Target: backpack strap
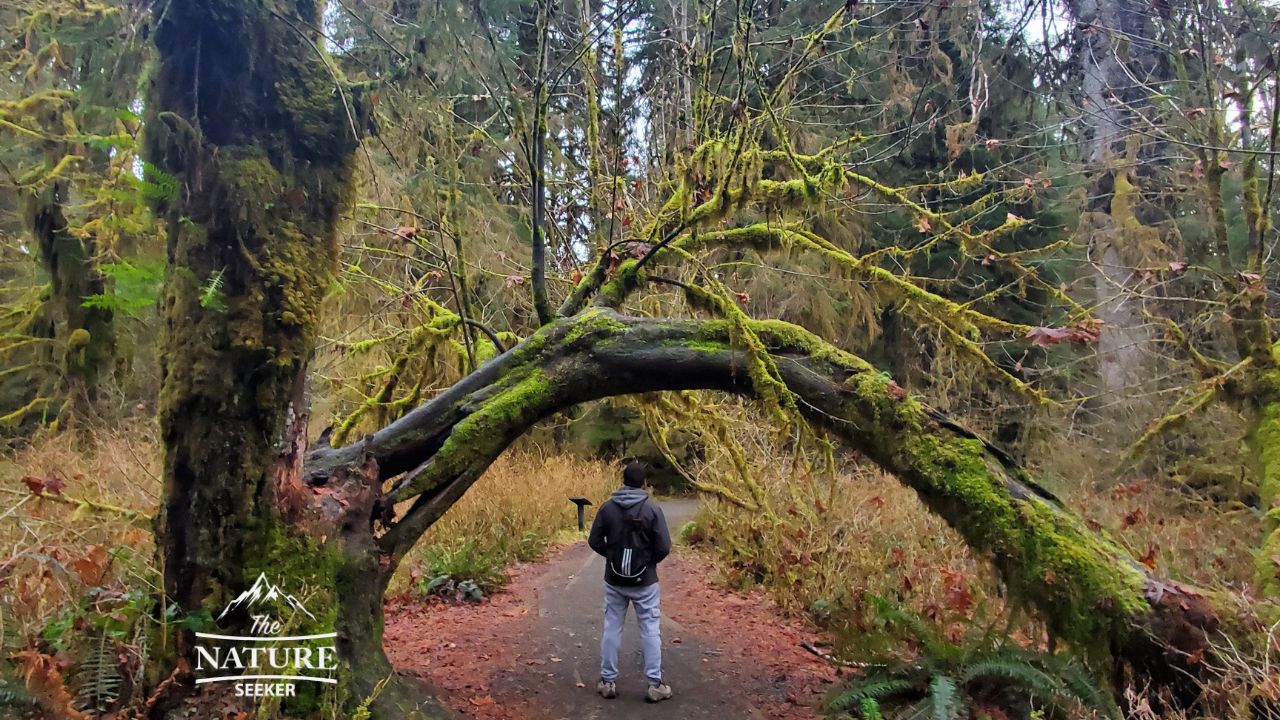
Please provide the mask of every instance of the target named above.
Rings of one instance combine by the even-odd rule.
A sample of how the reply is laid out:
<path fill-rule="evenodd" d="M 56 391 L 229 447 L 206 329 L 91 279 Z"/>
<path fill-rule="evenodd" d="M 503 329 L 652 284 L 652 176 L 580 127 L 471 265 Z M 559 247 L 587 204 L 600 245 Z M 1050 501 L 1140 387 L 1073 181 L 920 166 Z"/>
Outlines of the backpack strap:
<path fill-rule="evenodd" d="M 641 519 L 641 515 L 648 499 L 647 497 L 631 508 L 631 513 L 627 510 L 623 510 L 623 515 L 624 519 L 629 520 L 633 523 L 639 523 Z"/>

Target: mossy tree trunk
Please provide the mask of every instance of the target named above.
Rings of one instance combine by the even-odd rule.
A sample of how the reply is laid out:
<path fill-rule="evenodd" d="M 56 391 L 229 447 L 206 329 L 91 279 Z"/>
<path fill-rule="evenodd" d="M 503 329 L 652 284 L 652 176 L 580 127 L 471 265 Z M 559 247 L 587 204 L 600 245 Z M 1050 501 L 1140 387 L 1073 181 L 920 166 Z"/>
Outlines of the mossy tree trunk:
<path fill-rule="evenodd" d="M 1262 541 L 1255 557 L 1257 592 L 1258 598 L 1272 601 L 1280 599 L 1280 369 L 1272 369 L 1265 377 L 1268 392 L 1256 409 L 1256 419 L 1249 438 L 1253 450 L 1259 484 L 1259 500 L 1263 515 Z M 1273 622 L 1280 617 L 1272 617 Z"/>
<path fill-rule="evenodd" d="M 216 613 L 261 572 L 305 597 L 316 626 L 296 629 L 303 633 L 337 629 L 343 658 L 370 657 L 363 644 L 380 637 L 380 604 L 386 576 L 370 548 L 371 504 L 356 497 L 349 510 L 325 502 L 297 481 L 306 435 L 305 371 L 314 346 L 319 307 L 337 265 L 336 223 L 349 201 L 353 159 L 360 133 L 357 100 L 321 47 L 319 2 L 275 0 L 178 0 L 156 7 L 157 64 L 149 82 L 145 146 L 148 159 L 180 181 L 178 196 L 159 205 L 168 222 L 160 417 L 165 456 L 162 506 L 157 525 L 167 595 L 186 614 Z M 345 703 L 359 703 L 389 664 L 340 666 L 339 681 Z M 351 483 L 366 500 L 373 493 L 359 467 Z M 249 619 L 240 616 L 218 626 L 224 631 L 244 631 Z M 178 652 L 190 654 L 190 637 L 177 636 Z M 387 708 L 400 697 L 398 687 L 383 695 Z M 359 612 L 338 613 L 339 596 Z M 429 704 L 419 717 L 438 716 Z"/>
<path fill-rule="evenodd" d="M 62 391 L 70 408 L 83 412 L 96 399 L 99 380 L 109 371 L 116 354 L 116 340 L 113 314 L 109 309 L 85 306 L 86 297 L 105 293 L 105 279 L 98 266 L 97 250 L 93 235 L 81 237 L 71 232 L 64 211 L 70 184 L 62 180 L 55 180 L 27 199 L 26 215 L 31 232 L 38 246 L 41 264 L 50 281 L 49 303 L 56 326 L 54 336 L 59 339 L 62 357 L 57 359 L 61 369 Z"/>
<path fill-rule="evenodd" d="M 1154 576 L 1117 544 L 1089 529 L 1000 451 L 893 386 L 875 368 L 793 325 L 759 320 L 751 324 L 777 365 L 779 378 L 797 395 L 810 420 L 901 479 L 998 569 L 1013 596 L 1039 612 L 1059 636 L 1087 649 L 1109 652 L 1147 678 L 1169 685 L 1187 681 L 1185 659 L 1204 653 L 1206 636 L 1218 623 L 1217 613 L 1197 591 Z M 312 450 L 300 474 L 304 485 L 331 487 L 348 507 L 370 507 L 380 528 L 369 550 L 382 559 L 380 586 L 414 542 L 470 486 L 509 443 L 542 418 L 579 403 L 619 394 L 686 389 L 710 389 L 752 394 L 747 355 L 733 342 L 734 330 L 730 321 L 642 320 L 596 309 L 546 325 L 529 339 L 476 371 L 430 402 L 353 446 Z M 352 487 L 375 488 L 374 480 L 395 481 L 384 495 L 360 504 Z M 379 642 L 366 642 L 357 652 L 369 653 L 372 665 L 387 667 Z M 370 612 L 367 596 L 344 603 L 339 613 Z M 393 518 L 390 506 L 412 500 L 410 509 Z M 381 612 L 374 608 L 375 621 L 364 627 L 380 632 Z"/>

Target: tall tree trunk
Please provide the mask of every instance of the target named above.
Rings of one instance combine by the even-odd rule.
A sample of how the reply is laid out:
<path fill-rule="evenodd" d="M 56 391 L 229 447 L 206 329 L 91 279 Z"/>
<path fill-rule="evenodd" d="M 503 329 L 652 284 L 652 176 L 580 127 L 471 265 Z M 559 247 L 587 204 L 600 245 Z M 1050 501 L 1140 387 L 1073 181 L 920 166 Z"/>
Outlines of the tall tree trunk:
<path fill-rule="evenodd" d="M 64 407 L 82 412 L 96 399 L 99 381 L 110 368 L 116 353 L 116 338 L 112 312 L 104 308 L 84 306 L 87 297 L 105 293 L 105 279 L 98 267 L 97 249 L 92 236 L 81 237 L 71 232 L 63 209 L 67 201 L 68 187 L 66 181 L 56 180 L 28 199 L 27 216 L 31 231 L 38 245 L 41 263 L 50 280 L 50 300 L 60 325 L 57 335 L 61 341 L 63 356 L 60 360 L 63 395 L 67 398 Z"/>
<path fill-rule="evenodd" d="M 1118 167 L 1125 174 L 1124 181 L 1136 183 L 1136 173 L 1120 167 L 1129 119 L 1142 92 L 1129 77 L 1124 64 L 1131 54 L 1148 50 L 1139 47 L 1150 32 L 1144 9 L 1132 0 L 1077 0 L 1073 3 L 1080 35 L 1079 48 L 1082 73 L 1082 121 L 1088 136 L 1085 161 L 1094 178 L 1088 187 L 1088 199 L 1081 227 L 1092 258 L 1097 318 L 1105 322 L 1098 345 L 1100 389 L 1114 398 L 1124 393 L 1141 378 L 1150 338 L 1142 317 L 1140 301 L 1129 292 L 1137 274 L 1128 261 L 1134 254 L 1126 251 L 1125 243 L 1137 241 L 1125 234 L 1138 223 L 1137 218 L 1113 216 L 1113 195 L 1116 190 Z"/>
<path fill-rule="evenodd" d="M 1271 367 L 1259 374 L 1254 400 L 1257 405 L 1253 408 L 1254 420 L 1249 437 L 1259 484 L 1259 497 L 1263 515 L 1262 542 L 1255 556 L 1255 578 L 1257 585 L 1256 593 L 1259 599 L 1274 600 L 1280 597 L 1280 359 Z M 1271 622 L 1280 621 L 1280 611 L 1272 610 Z"/>
<path fill-rule="evenodd" d="M 324 501 L 296 481 L 306 437 L 305 370 L 314 345 L 320 303 L 337 265 L 336 223 L 349 201 L 353 158 L 358 142 L 357 102 L 320 46 L 321 9 L 318 2 L 274 0 L 176 0 L 156 8 L 157 65 L 149 88 L 146 148 L 148 158 L 181 181 L 178 197 L 159 208 L 168 218 L 160 420 L 165 450 L 163 499 L 157 526 L 166 593 L 183 612 L 218 611 L 262 571 L 281 584 L 313 591 L 305 606 L 316 621 L 301 632 L 337 631 L 341 657 L 375 657 L 363 646 L 380 638 L 381 597 L 387 576 L 370 546 L 372 488 L 359 473 L 352 481 L 358 492 L 349 509 Z M 339 666 L 340 687 L 348 706 L 370 696 L 390 665 L 365 662 Z M 396 688 L 381 697 L 387 717 L 436 717 L 433 706 L 405 700 Z M 250 620 L 242 614 L 219 624 L 220 631 L 244 632 Z M 314 696 L 293 701 L 295 714 L 314 714 Z M 191 654 L 191 637 L 178 637 L 179 652 Z M 340 597 L 350 612 L 339 612 Z"/>

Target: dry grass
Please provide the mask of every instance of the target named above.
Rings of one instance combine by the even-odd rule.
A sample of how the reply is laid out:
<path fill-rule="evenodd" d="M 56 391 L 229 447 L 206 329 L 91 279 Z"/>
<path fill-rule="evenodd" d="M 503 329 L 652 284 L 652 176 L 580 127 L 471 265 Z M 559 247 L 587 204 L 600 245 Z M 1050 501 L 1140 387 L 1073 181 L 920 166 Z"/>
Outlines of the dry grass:
<path fill-rule="evenodd" d="M 502 455 L 460 500 L 429 530 L 406 560 L 392 587 L 405 588 L 411 578 L 429 581 L 446 576 L 456 581 L 473 580 L 483 587 L 501 584 L 503 568 L 512 562 L 527 561 L 540 557 L 559 537 L 576 532 L 576 511 L 568 497 L 586 497 L 598 506 L 619 484 L 619 470 L 611 463 L 544 454 L 534 449 L 515 448 Z"/>
<path fill-rule="evenodd" d="M 851 656 L 882 652 L 896 639 L 878 635 L 884 624 L 876 615 L 872 598 L 883 598 L 935 622 L 952 641 L 959 641 L 974 623 L 994 622 L 1005 608 L 988 565 L 976 560 L 958 535 L 923 507 L 915 493 L 876 469 L 857 469 L 831 479 L 805 478 L 796 484 L 780 473 L 763 470 L 756 478 L 775 516 L 712 498 L 700 512 L 693 538 L 707 540 L 725 562 L 724 576 L 731 585 L 763 583 L 782 606 L 835 629 L 843 653 Z"/>
<path fill-rule="evenodd" d="M 1138 557 L 1163 575 L 1208 588 L 1227 588 L 1237 592 L 1247 591 L 1253 580 L 1253 552 L 1262 531 L 1257 511 L 1234 502 L 1215 502 L 1193 495 L 1157 474 L 1147 475 L 1132 469 L 1123 452 L 1106 453 L 1090 440 L 1058 441 L 1036 454 L 1046 459 L 1036 471 L 1040 478 L 1095 529 L 1104 530 Z"/>
<path fill-rule="evenodd" d="M 26 447 L 0 461 L 0 563 L 0 610 L 4 611 L 0 649 L 8 650 L 29 646 L 46 631 L 49 620 L 86 601 L 86 592 L 96 587 L 156 589 L 157 575 L 152 564 L 154 542 L 149 520 L 159 503 L 159 445 L 152 422 L 137 420 L 112 430 L 89 431 L 85 434 L 41 432 Z M 36 496 L 28 485 L 34 483 L 51 484 L 66 483 L 58 495 Z"/>

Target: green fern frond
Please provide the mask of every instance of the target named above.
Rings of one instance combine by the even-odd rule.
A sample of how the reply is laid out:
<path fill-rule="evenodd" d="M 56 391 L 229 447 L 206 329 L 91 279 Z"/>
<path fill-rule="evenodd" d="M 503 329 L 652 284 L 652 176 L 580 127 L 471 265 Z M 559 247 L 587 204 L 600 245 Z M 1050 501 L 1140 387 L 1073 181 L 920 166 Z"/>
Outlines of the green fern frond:
<path fill-rule="evenodd" d="M 878 701 L 918 689 L 916 683 L 909 680 L 887 678 L 860 682 L 844 691 L 832 699 L 829 704 L 835 710 L 846 711 L 861 705 L 864 700 Z"/>
<path fill-rule="evenodd" d="M 930 698 L 932 710 L 932 720 L 958 720 L 962 706 L 959 700 L 959 693 L 958 686 L 955 680 L 948 676 L 938 675 L 930 682 Z"/>
<path fill-rule="evenodd" d="M 978 680 L 989 680 L 1009 685 L 1015 685 L 1043 700 L 1049 700 L 1061 696 L 1064 689 L 1057 680 L 1023 660 L 1012 658 L 994 658 L 973 663 L 965 668 L 963 679 L 967 682 Z"/>
<path fill-rule="evenodd" d="M 201 293 L 199 302 L 202 307 L 220 312 L 226 311 L 226 306 L 222 297 L 225 269 L 220 269 L 212 274 Z"/>
<path fill-rule="evenodd" d="M 85 307 L 100 308 L 136 317 L 143 311 L 154 306 L 159 297 L 164 270 L 164 263 L 157 261 L 143 261 L 135 264 L 127 262 L 105 263 L 98 267 L 102 274 L 113 279 L 115 283 L 108 293 L 86 295 L 81 303 Z"/>
<path fill-rule="evenodd" d="M 1076 658 L 1066 657 L 1065 659 L 1055 662 L 1050 669 L 1061 685 L 1064 694 L 1086 708 L 1094 711 L 1108 718 L 1118 718 L 1120 713 L 1112 697 L 1101 688 L 1097 680 Z"/>
<path fill-rule="evenodd" d="M 931 666 L 935 664 L 949 665 L 958 662 L 964 653 L 963 649 L 946 638 L 938 627 L 911 611 L 893 602 L 879 596 L 869 595 L 868 600 L 875 609 L 878 616 L 884 620 L 889 626 L 919 642 L 925 649 L 921 662 Z"/>
<path fill-rule="evenodd" d="M 76 689 L 76 705 L 82 709 L 99 713 L 106 711 L 118 698 L 123 679 L 115 652 L 115 647 L 104 632 L 76 668 L 73 679 Z"/>
<path fill-rule="evenodd" d="M 171 201 L 177 198 L 180 187 L 178 179 L 155 165 L 146 161 L 142 161 L 142 178 L 128 176 L 128 181 L 144 200 L 154 202 Z"/>
<path fill-rule="evenodd" d="M 21 681 L 16 679 L 0 676 L 0 708 L 25 709 L 35 708 L 39 706 L 38 700 L 32 696 Z"/>

